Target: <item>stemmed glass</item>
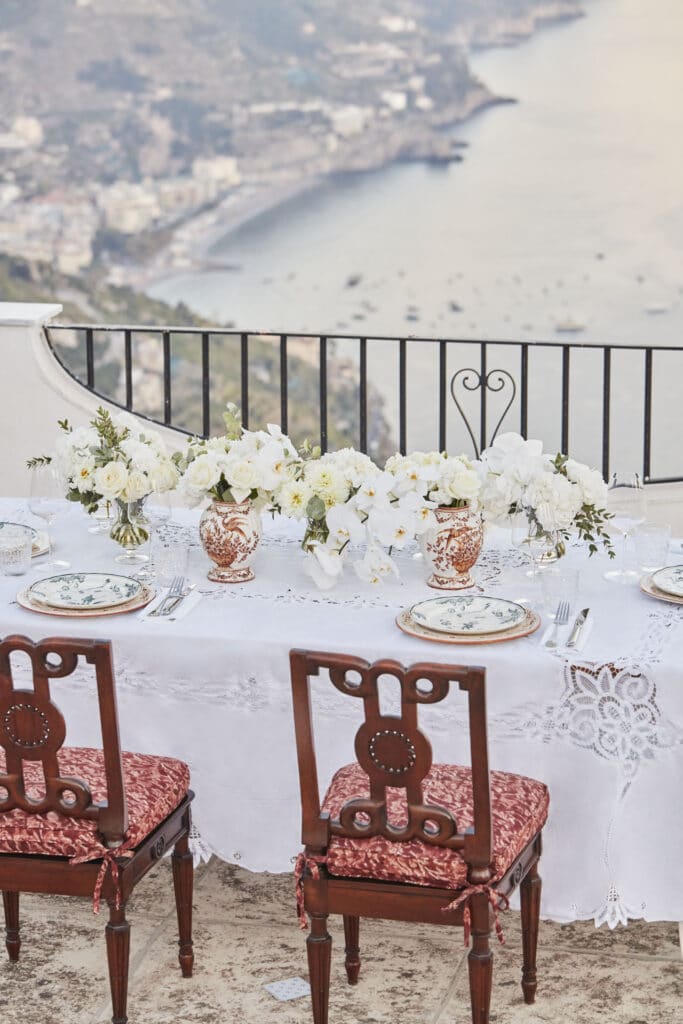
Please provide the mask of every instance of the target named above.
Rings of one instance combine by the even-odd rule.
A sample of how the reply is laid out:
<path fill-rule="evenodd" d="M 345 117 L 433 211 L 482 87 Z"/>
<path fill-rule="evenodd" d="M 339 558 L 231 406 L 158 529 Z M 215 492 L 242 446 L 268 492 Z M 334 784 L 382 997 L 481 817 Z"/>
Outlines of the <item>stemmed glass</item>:
<path fill-rule="evenodd" d="M 63 511 L 64 501 L 61 487 L 55 471 L 52 465 L 46 463 L 30 467 L 30 476 L 29 495 L 27 503 L 29 511 L 35 516 L 43 520 L 49 528 Z M 62 569 L 69 568 L 70 562 L 66 560 L 51 558 L 52 552 L 52 539 L 48 531 L 48 561 L 41 563 L 40 569 Z"/>
<path fill-rule="evenodd" d="M 637 526 L 644 522 L 646 517 L 646 502 L 645 491 L 638 473 L 614 473 L 609 481 L 607 507 L 612 517 L 608 522 L 609 532 L 621 534 L 623 538 L 622 549 L 621 567 L 605 572 L 604 577 L 612 582 L 625 583 L 640 579 L 640 575 L 635 569 L 626 569 L 626 547 Z"/>

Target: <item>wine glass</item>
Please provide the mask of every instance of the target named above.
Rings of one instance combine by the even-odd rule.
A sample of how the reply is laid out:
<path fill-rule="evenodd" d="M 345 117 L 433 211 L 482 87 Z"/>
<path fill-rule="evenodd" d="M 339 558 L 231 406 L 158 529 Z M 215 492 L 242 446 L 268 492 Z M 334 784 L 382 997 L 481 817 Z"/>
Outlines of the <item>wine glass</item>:
<path fill-rule="evenodd" d="M 47 527 L 51 526 L 64 509 L 64 500 L 61 487 L 54 467 L 48 463 L 31 466 L 30 473 L 29 495 L 27 503 L 29 511 L 35 516 L 43 520 Z M 70 567 L 70 562 L 64 559 L 52 559 L 52 539 L 48 530 L 48 561 L 41 563 L 40 569 L 62 570 Z"/>
<path fill-rule="evenodd" d="M 611 516 L 608 522 L 608 528 L 611 533 L 618 533 L 623 537 L 621 567 L 605 572 L 604 577 L 612 582 L 627 583 L 640 578 L 638 570 L 626 568 L 626 550 L 629 539 L 633 534 L 637 526 L 644 522 L 646 517 L 646 499 L 645 492 L 639 473 L 618 473 L 614 472 L 608 485 L 607 508 Z"/>
<path fill-rule="evenodd" d="M 534 561 L 530 543 L 530 524 L 526 512 L 520 511 L 521 512 L 510 513 L 507 518 L 507 523 L 510 530 L 510 539 L 512 546 L 522 554 L 524 554 L 533 566 Z M 532 577 L 536 574 L 533 567 L 525 571 L 525 576 Z"/>

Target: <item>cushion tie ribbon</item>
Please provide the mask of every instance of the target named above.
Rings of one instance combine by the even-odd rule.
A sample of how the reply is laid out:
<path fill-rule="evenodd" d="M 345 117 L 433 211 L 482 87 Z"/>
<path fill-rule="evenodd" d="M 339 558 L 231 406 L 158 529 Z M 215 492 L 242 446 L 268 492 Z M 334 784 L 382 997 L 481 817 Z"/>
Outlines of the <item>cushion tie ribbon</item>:
<path fill-rule="evenodd" d="M 303 851 L 296 857 L 294 872 L 296 891 L 297 912 L 300 928 L 304 930 L 308 928 L 308 917 L 304 905 L 304 887 L 303 883 L 304 875 L 307 869 L 313 879 L 320 879 L 319 867 L 325 865 L 327 858 L 323 855 L 315 855 Z"/>
<path fill-rule="evenodd" d="M 509 900 L 505 895 L 500 893 L 489 884 L 480 884 L 467 886 L 455 900 L 443 908 L 443 912 L 455 911 L 464 903 L 466 903 L 463 914 L 464 934 L 464 944 L 468 946 L 471 934 L 471 920 L 470 897 L 477 893 L 485 893 L 494 913 L 494 925 L 498 939 L 501 944 L 505 943 L 502 927 L 499 918 L 499 911 L 506 911 L 509 907 Z"/>

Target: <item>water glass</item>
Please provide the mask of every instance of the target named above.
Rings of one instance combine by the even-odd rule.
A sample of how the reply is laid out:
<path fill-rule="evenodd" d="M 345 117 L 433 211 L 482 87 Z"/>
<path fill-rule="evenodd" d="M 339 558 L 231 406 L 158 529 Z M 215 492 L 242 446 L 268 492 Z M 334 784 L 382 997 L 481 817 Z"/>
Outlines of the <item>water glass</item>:
<path fill-rule="evenodd" d="M 548 567 L 539 574 L 544 610 L 549 617 L 554 620 L 558 605 L 562 600 L 569 603 L 569 616 L 573 614 L 578 603 L 579 583 L 580 574 L 578 569 L 565 569 L 557 567 Z"/>
<path fill-rule="evenodd" d="M 638 566 L 642 572 L 653 572 L 665 566 L 668 560 L 671 535 L 671 528 L 667 525 L 658 525 L 651 523 L 644 523 L 637 527 L 634 533 L 634 539 Z"/>
<path fill-rule="evenodd" d="M 19 525 L 6 526 L 0 533 L 0 572 L 5 575 L 22 575 L 28 572 L 31 566 L 33 539 L 33 532 L 30 528 Z"/>
<path fill-rule="evenodd" d="M 188 576 L 189 550 L 187 546 L 176 542 L 172 543 L 164 543 L 158 534 L 153 534 L 152 553 L 153 567 L 156 578 L 161 586 L 169 586 L 174 576 Z"/>

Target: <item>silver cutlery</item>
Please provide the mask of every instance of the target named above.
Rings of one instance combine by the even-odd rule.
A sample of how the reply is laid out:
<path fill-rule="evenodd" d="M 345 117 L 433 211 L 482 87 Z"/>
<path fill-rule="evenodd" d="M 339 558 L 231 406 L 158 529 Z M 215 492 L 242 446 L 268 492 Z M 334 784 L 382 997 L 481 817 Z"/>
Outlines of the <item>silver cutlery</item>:
<path fill-rule="evenodd" d="M 182 598 L 184 583 L 184 576 L 173 576 L 168 592 L 165 597 L 155 609 L 150 613 L 150 617 L 156 617 L 167 615 L 166 609 L 167 605 L 175 598 Z"/>
<path fill-rule="evenodd" d="M 583 628 L 590 610 L 589 608 L 584 608 L 576 617 L 571 633 L 567 642 L 566 646 L 570 648 L 577 645 Z"/>
<path fill-rule="evenodd" d="M 560 601 L 557 607 L 553 629 L 550 636 L 544 645 L 547 648 L 554 648 L 560 645 L 557 638 L 559 628 L 567 624 L 569 617 L 569 603 L 566 601 Z"/>
<path fill-rule="evenodd" d="M 192 593 L 196 586 L 196 584 L 190 584 L 179 597 L 174 598 L 169 606 L 164 611 L 163 616 L 171 621 L 175 621 L 175 617 L 172 617 L 174 612 L 175 612 L 183 601 Z"/>

